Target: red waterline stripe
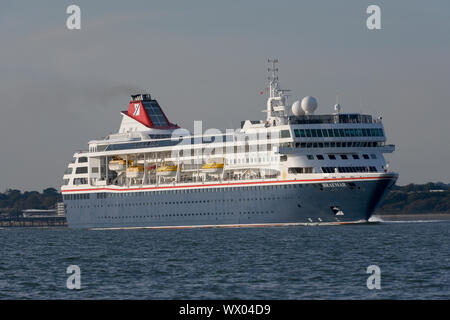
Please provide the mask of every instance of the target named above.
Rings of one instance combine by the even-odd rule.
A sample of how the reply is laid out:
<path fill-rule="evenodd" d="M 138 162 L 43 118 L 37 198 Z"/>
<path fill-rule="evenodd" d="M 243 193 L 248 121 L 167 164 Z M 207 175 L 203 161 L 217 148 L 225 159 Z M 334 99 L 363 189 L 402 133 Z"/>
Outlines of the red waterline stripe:
<path fill-rule="evenodd" d="M 308 182 L 331 181 L 354 180 L 378 180 L 395 178 L 395 176 L 385 176 L 381 177 L 360 177 L 338 178 L 318 179 L 296 180 L 269 181 L 250 182 L 219 184 L 186 185 L 188 186 L 167 186 L 159 187 L 137 188 L 122 189 L 110 188 L 100 188 L 82 189 L 62 190 L 63 193 L 68 192 L 74 192 L 97 191 L 137 191 L 150 190 L 173 189 L 178 189 L 200 187 L 228 186 L 245 185 L 254 184 L 275 184 L 297 182 Z"/>

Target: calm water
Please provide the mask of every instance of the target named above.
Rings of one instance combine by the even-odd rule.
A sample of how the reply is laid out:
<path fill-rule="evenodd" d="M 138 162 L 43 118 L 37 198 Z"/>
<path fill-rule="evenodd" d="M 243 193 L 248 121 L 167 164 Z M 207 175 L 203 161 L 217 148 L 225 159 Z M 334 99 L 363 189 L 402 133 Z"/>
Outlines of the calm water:
<path fill-rule="evenodd" d="M 127 230 L 103 231 L 56 229 L 0 229 L 0 299 L 254 299 L 450 299 L 450 222 L 442 222 L 384 223 L 374 225 L 305 227 L 167 230 Z M 66 285 L 66 267 L 78 264 L 81 270 L 81 290 L 67 290 Z M 368 275 L 365 271 L 369 265 L 378 265 L 381 270 L 381 290 L 369 290 L 366 285 Z"/>

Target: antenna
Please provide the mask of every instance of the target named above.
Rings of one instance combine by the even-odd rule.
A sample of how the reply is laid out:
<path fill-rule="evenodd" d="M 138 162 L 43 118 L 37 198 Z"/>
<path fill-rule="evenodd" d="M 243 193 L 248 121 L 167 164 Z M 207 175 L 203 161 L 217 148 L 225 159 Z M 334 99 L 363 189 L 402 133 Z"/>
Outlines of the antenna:
<path fill-rule="evenodd" d="M 277 58 L 270 59 L 269 57 L 268 62 L 268 63 L 272 65 L 270 69 L 270 67 L 268 68 L 268 72 L 272 72 L 272 78 L 275 79 L 275 77 L 278 81 L 278 78 L 276 74 L 277 71 L 278 73 L 278 68 L 276 68 L 276 63 L 278 63 L 279 62 Z"/>
<path fill-rule="evenodd" d="M 269 96 L 267 100 L 267 121 L 272 121 L 279 123 L 283 123 L 287 120 L 286 116 L 287 116 L 285 107 L 286 105 L 288 94 L 286 93 L 291 90 L 282 89 L 279 82 L 277 65 L 276 64 L 280 61 L 276 58 L 268 58 L 267 61 L 269 65 L 268 71 L 270 74 L 268 78 L 269 82 Z"/>
<path fill-rule="evenodd" d="M 267 78 L 269 81 L 269 97 L 274 97 L 278 95 L 279 85 L 278 80 L 278 74 L 277 76 L 278 69 L 275 65 L 280 61 L 276 58 L 268 58 L 267 62 L 272 65 L 268 69 L 269 74 L 271 72 L 272 74 Z"/>

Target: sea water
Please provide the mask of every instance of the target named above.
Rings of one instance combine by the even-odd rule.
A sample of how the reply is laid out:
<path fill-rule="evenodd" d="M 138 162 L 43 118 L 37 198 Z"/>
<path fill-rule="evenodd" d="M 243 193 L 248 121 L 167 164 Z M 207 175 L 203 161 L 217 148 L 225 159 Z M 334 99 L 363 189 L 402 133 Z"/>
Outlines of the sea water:
<path fill-rule="evenodd" d="M 35 229 L 31 228 L 7 228 L 0 230 L 0 299 L 450 299 L 450 221 L 437 222 L 380 223 L 364 225 L 237 228 L 218 228 L 163 230 L 140 229 L 136 230 L 80 230 L 64 228 Z M 79 266 L 79 289 L 69 289 L 68 280 L 72 273 L 67 273 L 69 266 Z M 369 265 L 378 267 L 379 273 L 375 275 Z M 374 277 L 378 278 L 378 290 L 374 285 Z"/>

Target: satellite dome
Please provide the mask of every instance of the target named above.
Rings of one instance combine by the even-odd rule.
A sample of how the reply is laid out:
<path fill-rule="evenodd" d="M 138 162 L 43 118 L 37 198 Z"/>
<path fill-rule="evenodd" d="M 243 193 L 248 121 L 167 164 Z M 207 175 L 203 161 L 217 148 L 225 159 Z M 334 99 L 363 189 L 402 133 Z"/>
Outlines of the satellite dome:
<path fill-rule="evenodd" d="M 301 102 L 301 107 L 305 113 L 306 115 L 313 114 L 317 107 L 318 106 L 317 101 L 314 97 L 310 96 L 307 96 L 303 98 Z"/>
<path fill-rule="evenodd" d="M 301 116 L 305 114 L 305 113 L 301 107 L 300 101 L 298 100 L 292 104 L 292 113 L 296 116 Z"/>

